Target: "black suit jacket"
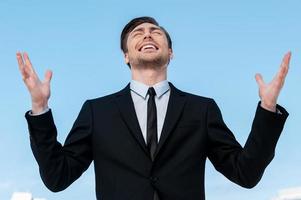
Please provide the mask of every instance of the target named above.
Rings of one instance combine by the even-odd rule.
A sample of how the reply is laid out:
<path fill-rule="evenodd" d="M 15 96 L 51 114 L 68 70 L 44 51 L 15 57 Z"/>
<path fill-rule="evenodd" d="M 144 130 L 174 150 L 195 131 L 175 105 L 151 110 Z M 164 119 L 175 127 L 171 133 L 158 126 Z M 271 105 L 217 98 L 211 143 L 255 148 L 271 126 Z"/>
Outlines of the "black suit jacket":
<path fill-rule="evenodd" d="M 237 141 L 234 136 L 224 123 L 219 109 L 214 100 L 182 92 L 170 84 L 171 90 L 166 116 L 161 136 L 153 163 L 149 155 L 139 126 L 130 92 L 129 86 L 117 93 L 85 102 L 63 146 L 56 140 L 57 134 L 51 111 L 39 116 L 31 116 L 26 114 L 30 133 L 31 145 L 34 155 L 38 163 L 42 179 L 47 187 L 52 191 L 60 191 L 66 188 L 86 170 L 92 161 L 94 161 L 97 199 L 110 200 L 152 200 L 153 190 L 157 190 L 161 200 L 196 200 L 205 199 L 204 188 L 204 175 L 205 163 L 207 156 L 216 169 L 232 181 L 246 188 L 253 187 L 261 178 L 266 167 L 273 158 L 276 144 L 288 115 L 284 108 L 277 106 L 282 114 L 278 114 L 267 111 L 258 106 L 250 134 L 243 149 Z"/>

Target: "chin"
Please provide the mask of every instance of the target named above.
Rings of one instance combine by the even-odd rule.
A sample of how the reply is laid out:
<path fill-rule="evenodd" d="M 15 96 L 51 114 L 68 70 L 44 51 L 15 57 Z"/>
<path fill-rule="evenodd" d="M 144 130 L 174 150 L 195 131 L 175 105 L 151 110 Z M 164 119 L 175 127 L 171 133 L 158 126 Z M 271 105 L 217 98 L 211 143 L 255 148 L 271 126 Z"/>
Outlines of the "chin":
<path fill-rule="evenodd" d="M 140 60 L 151 62 L 157 60 L 161 58 L 160 56 L 147 56 L 145 57 L 141 57 Z"/>
<path fill-rule="evenodd" d="M 150 60 L 154 59 L 153 60 L 159 59 L 165 56 L 159 53 L 160 52 L 156 52 L 154 53 L 146 53 L 142 54 L 138 57 L 140 57 L 140 59 Z"/>
<path fill-rule="evenodd" d="M 167 58 L 160 56 L 155 56 L 153 57 L 147 57 L 141 58 L 137 60 L 138 62 L 137 64 L 141 66 L 149 67 L 154 68 L 155 66 L 155 68 L 159 67 L 164 66 L 168 63 L 168 58 Z"/>

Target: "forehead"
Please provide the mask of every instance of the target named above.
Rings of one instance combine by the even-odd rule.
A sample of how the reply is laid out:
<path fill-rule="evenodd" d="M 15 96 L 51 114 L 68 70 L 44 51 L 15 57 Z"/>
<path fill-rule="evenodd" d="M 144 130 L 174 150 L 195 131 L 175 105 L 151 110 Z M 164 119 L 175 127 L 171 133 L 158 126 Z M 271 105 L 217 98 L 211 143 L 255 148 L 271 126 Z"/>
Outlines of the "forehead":
<path fill-rule="evenodd" d="M 134 28 L 131 32 L 138 30 L 145 29 L 160 29 L 160 30 L 162 29 L 158 26 L 154 24 L 148 23 L 143 23 L 139 25 Z"/>

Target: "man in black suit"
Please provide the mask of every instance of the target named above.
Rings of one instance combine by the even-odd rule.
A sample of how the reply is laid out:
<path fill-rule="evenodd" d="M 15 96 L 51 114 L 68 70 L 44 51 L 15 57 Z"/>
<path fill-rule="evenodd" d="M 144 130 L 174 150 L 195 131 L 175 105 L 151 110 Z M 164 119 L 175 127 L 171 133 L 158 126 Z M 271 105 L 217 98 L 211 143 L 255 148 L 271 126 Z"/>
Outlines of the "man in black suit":
<path fill-rule="evenodd" d="M 172 42 L 167 31 L 152 18 L 148 17 L 134 18 L 124 28 L 121 35 L 121 47 L 125 56 L 125 61 L 131 69 L 132 81 L 125 88 L 118 92 L 104 97 L 86 101 L 83 106 L 63 146 L 57 140 L 57 131 L 47 102 L 50 96 L 50 83 L 52 72 L 47 70 L 43 83 L 39 80 L 26 53 L 17 53 L 18 64 L 25 83 L 31 95 L 32 101 L 32 110 L 26 113 L 30 135 L 31 146 L 35 157 L 39 165 L 41 177 L 47 187 L 52 191 L 60 191 L 66 188 L 86 170 L 92 161 L 94 161 L 97 199 L 114 200 L 194 200 L 205 199 L 204 188 L 204 176 L 205 162 L 208 157 L 218 171 L 225 175 L 230 180 L 244 187 L 250 188 L 256 185 L 262 176 L 265 168 L 273 158 L 275 147 L 288 115 L 284 108 L 276 104 L 278 96 L 283 85 L 288 69 L 291 53 L 287 53 L 284 57 L 279 71 L 271 82 L 266 85 L 260 75 L 256 74 L 256 80 L 259 86 L 260 101 L 257 108 L 250 135 L 243 149 L 224 123 L 219 109 L 214 100 L 180 91 L 167 81 L 167 66 L 173 54 L 172 49 Z"/>

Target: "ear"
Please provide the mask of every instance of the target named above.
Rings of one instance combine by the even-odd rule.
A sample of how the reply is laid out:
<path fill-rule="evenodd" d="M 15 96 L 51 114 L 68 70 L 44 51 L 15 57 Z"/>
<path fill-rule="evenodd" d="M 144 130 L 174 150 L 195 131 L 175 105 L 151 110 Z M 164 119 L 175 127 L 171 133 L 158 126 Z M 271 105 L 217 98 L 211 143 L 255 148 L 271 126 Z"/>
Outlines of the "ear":
<path fill-rule="evenodd" d="M 173 56 L 173 50 L 169 48 L 169 56 L 170 60 L 173 59 L 174 54 Z"/>
<path fill-rule="evenodd" d="M 127 64 L 129 64 L 129 57 L 128 53 L 124 53 L 124 57 L 126 65 Z"/>

